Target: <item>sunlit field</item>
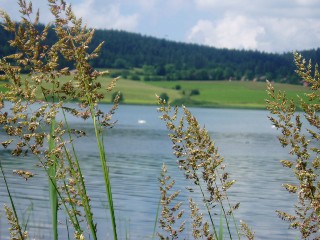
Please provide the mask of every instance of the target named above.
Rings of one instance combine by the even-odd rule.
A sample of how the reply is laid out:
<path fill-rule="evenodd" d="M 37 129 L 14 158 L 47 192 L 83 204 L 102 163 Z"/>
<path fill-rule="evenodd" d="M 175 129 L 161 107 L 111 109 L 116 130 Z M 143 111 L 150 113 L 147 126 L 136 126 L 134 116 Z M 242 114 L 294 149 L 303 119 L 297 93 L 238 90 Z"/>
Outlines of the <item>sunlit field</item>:
<path fill-rule="evenodd" d="M 247 81 L 243 82 L 239 81 L 179 81 L 175 82 L 147 82 L 151 85 L 168 89 L 176 88 L 178 84 L 182 88 L 178 91 L 182 94 L 184 91 L 183 99 L 178 101 L 180 104 L 180 101 L 186 100 L 189 104 L 208 107 L 219 107 L 242 108 L 265 108 L 265 99 L 267 98 L 266 87 L 266 82 L 252 82 Z M 298 100 L 297 95 L 304 96 L 304 92 L 306 92 L 306 87 L 295 85 L 275 83 L 275 88 L 281 90 L 286 90 L 288 97 Z M 190 96 L 191 91 L 195 89 L 198 90 L 200 94 Z M 177 101 L 177 99 L 172 96 L 171 101 Z"/>
<path fill-rule="evenodd" d="M 216 107 L 235 108 L 252 108 L 265 109 L 265 99 L 267 98 L 265 82 L 239 81 L 147 81 L 136 81 L 124 79 L 120 79 L 117 83 L 117 85 L 113 92 L 120 91 L 123 95 L 123 103 L 128 104 L 140 104 L 153 105 L 157 103 L 156 94 L 166 93 L 169 97 L 169 101 L 174 104 L 184 104 L 188 106 Z M 275 83 L 275 88 L 277 89 L 286 91 L 288 97 L 292 98 L 298 101 L 298 96 L 304 97 L 304 93 L 308 90 L 305 86 Z M 102 102 L 110 103 L 112 98 L 112 92 L 107 94 L 107 87 L 113 78 L 107 77 L 100 77 L 99 79 L 102 84 L 102 90 L 105 96 Z M 61 83 L 72 80 L 72 76 L 60 78 Z M 195 96 L 191 94 L 192 90 L 198 90 L 199 94 Z M 1 91 L 5 90 L 3 82 L 0 86 Z M 39 98 L 41 95 L 39 92 Z"/>

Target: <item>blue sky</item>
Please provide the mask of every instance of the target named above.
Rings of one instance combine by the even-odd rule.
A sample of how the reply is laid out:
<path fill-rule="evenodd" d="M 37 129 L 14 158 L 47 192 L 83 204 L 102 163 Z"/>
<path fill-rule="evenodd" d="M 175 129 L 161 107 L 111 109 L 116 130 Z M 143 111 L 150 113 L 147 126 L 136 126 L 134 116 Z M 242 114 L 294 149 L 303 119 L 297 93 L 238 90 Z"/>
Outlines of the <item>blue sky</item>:
<path fill-rule="evenodd" d="M 249 49 L 270 52 L 283 52 L 316 48 L 320 47 L 320 0 L 315 0 L 67 0 L 67 3 L 71 3 L 77 16 L 81 16 L 88 26 L 101 29 L 120 29 L 175 41 L 202 44 L 220 48 L 241 49 Z M 40 21 L 46 23 L 51 20 L 46 0 L 33 0 L 34 7 L 40 9 Z M 0 0 L 0 7 L 9 13 L 14 19 L 18 19 L 17 0 Z"/>

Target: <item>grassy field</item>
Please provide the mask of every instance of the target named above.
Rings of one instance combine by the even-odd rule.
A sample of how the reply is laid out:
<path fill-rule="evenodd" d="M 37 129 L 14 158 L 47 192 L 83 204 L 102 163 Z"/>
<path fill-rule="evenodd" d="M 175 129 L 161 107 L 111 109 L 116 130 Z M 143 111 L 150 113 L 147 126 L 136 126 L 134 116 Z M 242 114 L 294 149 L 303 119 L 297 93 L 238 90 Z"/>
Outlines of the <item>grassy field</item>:
<path fill-rule="evenodd" d="M 166 92 L 170 97 L 170 99 L 177 99 L 182 96 L 180 92 L 173 89 L 167 89 L 160 86 L 150 85 L 152 84 L 146 84 L 145 82 L 128 80 L 124 79 L 120 79 L 117 84 L 115 91 L 119 91 L 123 94 L 124 98 L 124 103 L 131 104 L 157 104 L 156 94 L 160 95 L 161 93 Z M 108 83 L 112 80 L 108 78 L 101 78 L 103 85 Z M 110 102 L 111 98 L 111 93 L 103 100 L 106 102 Z"/>
<path fill-rule="evenodd" d="M 180 81 L 178 82 L 149 82 L 150 85 L 168 89 L 173 89 L 179 84 L 181 88 L 179 92 L 185 92 L 185 95 L 182 95 L 182 99 L 171 98 L 172 101 L 178 103 L 185 101 L 191 105 L 198 105 L 206 107 L 215 107 L 238 108 L 265 108 L 265 99 L 267 98 L 266 87 L 266 82 L 257 82 L 225 81 Z M 285 90 L 290 98 L 297 100 L 297 95 L 303 96 L 303 92 L 307 91 L 306 87 L 286 84 L 279 84 L 275 84 L 275 89 L 280 90 Z M 199 90 L 200 94 L 198 95 L 189 96 L 190 92 L 195 89 Z"/>
<path fill-rule="evenodd" d="M 265 108 L 265 99 L 267 98 L 265 82 L 217 81 L 161 81 L 153 82 L 135 81 L 124 79 L 120 79 L 117 84 L 115 91 L 120 91 L 123 95 L 125 104 L 156 104 L 157 100 L 155 94 L 167 93 L 170 102 L 174 105 L 184 104 L 188 106 L 216 107 L 227 108 Z M 307 91 L 307 87 L 285 84 L 279 84 L 275 84 L 275 89 L 280 90 L 285 90 L 288 96 L 297 100 L 297 95 L 303 96 L 303 92 Z M 104 89 L 110 82 L 112 78 L 102 77 L 98 79 L 100 80 Z M 111 102 L 111 97 L 112 93 L 106 93 L 106 97 L 103 101 L 107 103 Z M 200 95 L 194 95 L 190 96 L 191 91 L 195 89 L 199 91 Z M 73 79 L 70 77 L 61 78 L 61 83 Z M 4 91 L 3 84 L 0 84 L 0 90 Z M 180 89 L 176 90 L 178 84 Z"/>
<path fill-rule="evenodd" d="M 154 86 L 149 84 L 145 84 L 145 83 L 141 81 L 137 81 L 121 79 L 117 82 L 116 89 L 115 87 L 114 92 L 120 91 L 124 97 L 124 103 L 129 104 L 157 104 L 156 94 L 160 94 L 165 91 L 172 99 L 177 99 L 181 97 L 181 93 L 173 89 L 165 89 L 162 87 Z M 100 77 L 99 80 L 102 85 L 102 89 L 106 89 L 112 80 L 111 78 L 107 77 Z M 105 91 L 105 97 L 102 102 L 110 103 L 112 98 L 112 93 Z M 67 77 L 61 77 L 59 82 L 63 83 L 72 80 L 72 75 Z M 5 82 L 0 83 L 0 91 L 5 91 Z M 21 76 L 24 78 L 29 77 L 26 75 Z M 39 92 L 39 97 L 42 94 Z"/>

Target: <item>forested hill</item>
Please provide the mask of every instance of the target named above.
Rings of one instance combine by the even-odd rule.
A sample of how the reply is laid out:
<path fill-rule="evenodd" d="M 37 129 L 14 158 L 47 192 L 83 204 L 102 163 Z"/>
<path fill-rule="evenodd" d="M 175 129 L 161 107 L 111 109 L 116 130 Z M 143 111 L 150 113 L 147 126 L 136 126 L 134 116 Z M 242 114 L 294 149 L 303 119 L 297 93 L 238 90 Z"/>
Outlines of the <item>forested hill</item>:
<path fill-rule="evenodd" d="M 93 61 L 93 66 L 97 68 L 131 68 L 135 67 L 142 68 L 153 76 L 159 75 L 158 79 L 177 80 L 181 79 L 186 80 L 215 80 L 232 79 L 263 80 L 267 79 L 281 82 L 300 83 L 294 72 L 293 56 L 292 53 L 280 54 L 263 53 L 258 51 L 236 50 L 221 49 L 200 45 L 175 42 L 123 31 L 111 30 L 96 30 L 91 47 L 97 46 L 100 42 L 105 41 L 100 57 Z M 0 51 L 1 56 L 10 53 L 15 50 L 9 48 L 6 42 L 10 37 L 9 34 L 0 27 L 0 42 L 1 46 Z M 301 52 L 304 57 L 320 63 L 320 49 Z M 51 32 L 49 41 L 54 41 L 54 34 Z M 39 28 L 44 28 L 40 24 Z"/>

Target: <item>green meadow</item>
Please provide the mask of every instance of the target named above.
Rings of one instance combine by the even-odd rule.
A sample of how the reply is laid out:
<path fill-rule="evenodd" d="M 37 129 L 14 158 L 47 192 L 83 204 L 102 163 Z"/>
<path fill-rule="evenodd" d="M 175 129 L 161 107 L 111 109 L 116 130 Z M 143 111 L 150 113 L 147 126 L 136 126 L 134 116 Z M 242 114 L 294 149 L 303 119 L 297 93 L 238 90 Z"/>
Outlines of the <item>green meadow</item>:
<path fill-rule="evenodd" d="M 148 84 L 166 89 L 170 89 L 177 88 L 177 84 L 182 88 L 178 91 L 182 94 L 182 99 L 177 99 L 169 95 L 171 101 L 179 103 L 184 101 L 190 105 L 196 105 L 206 107 L 215 107 L 238 108 L 265 108 L 265 99 L 267 98 L 267 94 L 266 90 L 267 86 L 266 82 L 238 81 L 177 81 L 175 82 L 149 82 Z M 286 91 L 288 97 L 292 98 L 296 101 L 298 101 L 298 95 L 304 97 L 304 94 L 307 90 L 307 88 L 302 86 L 286 84 L 275 83 L 275 89 Z M 189 95 L 193 90 L 198 90 L 199 95 Z"/>
<path fill-rule="evenodd" d="M 184 104 L 188 106 L 215 107 L 228 108 L 248 108 L 265 109 L 265 100 L 267 97 L 266 88 L 267 86 L 265 82 L 233 81 L 164 81 L 148 82 L 119 79 L 116 89 L 122 92 L 124 97 L 124 103 L 133 104 L 156 104 L 155 94 L 159 95 L 162 93 L 166 93 L 169 97 L 169 102 L 175 105 Z M 297 103 L 298 99 L 298 95 L 304 98 L 304 94 L 307 90 L 306 87 L 295 85 L 275 83 L 275 89 L 286 91 L 288 97 L 293 98 Z M 192 90 L 197 89 L 200 95 L 191 95 Z M 181 88 L 177 90 L 176 88 Z"/>
<path fill-rule="evenodd" d="M 138 104 L 153 105 L 157 103 L 156 94 L 159 95 L 163 93 L 167 94 L 170 102 L 174 105 L 179 105 L 183 104 L 187 106 L 211 107 L 228 108 L 246 108 L 265 109 L 265 99 L 267 98 L 266 87 L 266 82 L 238 81 L 136 81 L 125 79 L 119 79 L 114 91 L 119 91 L 123 94 L 124 104 Z M 304 93 L 307 92 L 307 88 L 302 86 L 286 84 L 275 83 L 275 89 L 286 91 L 288 97 L 295 99 L 296 103 L 298 100 L 298 95 L 304 98 Z M 99 80 L 102 85 L 102 89 L 106 89 L 112 78 L 108 77 L 100 77 Z M 106 93 L 103 102 L 110 104 L 112 93 Z M 67 77 L 63 77 L 60 79 L 61 83 L 72 80 L 72 76 Z M 5 90 L 3 82 L 0 86 L 1 91 Z M 190 94 L 195 90 L 197 90 L 199 94 L 195 95 Z"/>

